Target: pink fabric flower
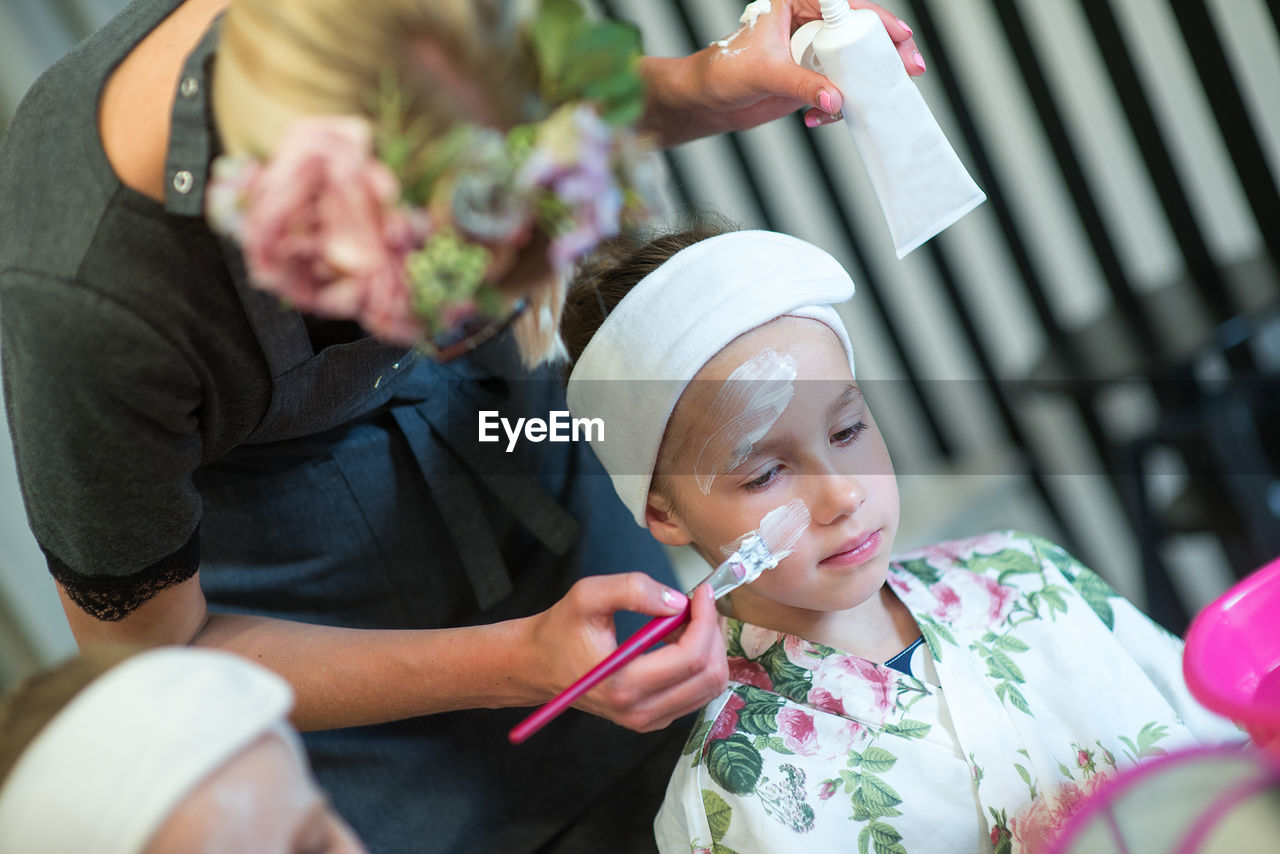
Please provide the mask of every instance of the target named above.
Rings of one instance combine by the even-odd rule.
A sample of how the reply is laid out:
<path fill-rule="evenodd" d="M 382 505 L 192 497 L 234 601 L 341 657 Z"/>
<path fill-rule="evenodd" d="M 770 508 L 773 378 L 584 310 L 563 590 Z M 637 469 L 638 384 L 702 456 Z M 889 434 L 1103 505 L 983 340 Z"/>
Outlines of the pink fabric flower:
<path fill-rule="evenodd" d="M 896 678 L 890 670 L 875 665 L 867 660 L 849 655 L 832 655 L 824 659 L 815 670 L 810 696 L 819 689 L 840 703 L 844 713 L 862 719 L 875 726 L 883 725 L 895 708 L 894 689 Z"/>
<path fill-rule="evenodd" d="M 822 655 L 813 643 L 793 635 L 783 635 L 784 651 L 788 660 L 793 664 L 807 670 L 812 670 L 822 661 Z"/>
<path fill-rule="evenodd" d="M 781 638 L 781 634 L 777 631 L 766 629 L 750 624 L 743 624 L 739 639 L 745 658 L 753 660 L 763 655 Z"/>
<path fill-rule="evenodd" d="M 982 629 L 996 626 L 1004 621 L 1012 607 L 1017 592 L 1015 588 L 1005 586 L 986 576 L 968 571 L 955 571 L 948 574 L 929 588 L 938 603 L 930 614 L 943 622 L 962 629 Z"/>
<path fill-rule="evenodd" d="M 834 795 L 838 788 L 838 784 L 833 780 L 828 780 L 823 783 L 819 791 L 818 796 L 820 800 L 827 800 Z"/>
<path fill-rule="evenodd" d="M 1110 776 L 1099 773 L 1091 776 L 1083 785 L 1068 781 L 1022 807 L 1010 821 L 1009 826 L 1015 848 L 1025 854 L 1039 854 L 1049 849 L 1069 820 L 1084 807 L 1089 797 L 1106 783 Z"/>
<path fill-rule="evenodd" d="M 767 690 L 772 690 L 773 686 L 772 681 L 764 667 L 757 662 L 734 656 L 728 659 L 730 681 L 753 686 Z"/>
<path fill-rule="evenodd" d="M 785 746 L 796 753 L 806 756 L 814 756 L 817 751 L 817 737 L 812 714 L 796 707 L 788 706 L 781 711 L 777 718 L 778 730 L 782 733 Z"/>
<path fill-rule="evenodd" d="M 373 156 L 370 128 L 365 121 L 352 117 L 320 117 L 298 120 L 278 145 L 275 155 L 257 172 L 247 193 L 248 206 L 241 224 L 242 247 L 254 283 L 305 311 L 327 317 L 359 320 L 373 333 L 406 344 L 415 340 L 423 328 L 413 315 L 403 271 L 405 256 L 423 240 L 430 225 L 422 214 L 412 214 L 399 206 L 400 188 L 392 172 Z"/>
<path fill-rule="evenodd" d="M 817 758 L 827 762 L 841 760 L 846 757 L 864 729 L 857 722 L 830 715 L 815 714 L 802 708 L 787 706 L 777 716 L 777 725 L 786 747 L 800 755 Z"/>
<path fill-rule="evenodd" d="M 842 701 L 822 687 L 811 688 L 807 698 L 810 705 L 833 714 L 843 716 L 845 713 Z"/>
<path fill-rule="evenodd" d="M 731 694 L 721 711 L 714 720 L 708 737 L 708 741 L 727 738 L 735 732 L 739 721 L 739 712 L 745 705 L 745 700 L 736 692 Z"/>
<path fill-rule="evenodd" d="M 990 532 L 972 537 L 959 539 L 933 544 L 904 555 L 902 559 L 922 558 L 939 565 L 952 564 L 966 559 L 976 553 L 996 553 L 1009 545 L 1009 536 L 1002 532 Z"/>

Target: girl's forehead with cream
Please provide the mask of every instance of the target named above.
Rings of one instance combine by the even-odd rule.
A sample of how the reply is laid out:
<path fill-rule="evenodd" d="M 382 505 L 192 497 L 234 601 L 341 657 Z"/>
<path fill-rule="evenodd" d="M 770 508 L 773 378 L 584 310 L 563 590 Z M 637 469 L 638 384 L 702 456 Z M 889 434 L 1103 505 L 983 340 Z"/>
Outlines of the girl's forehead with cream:
<path fill-rule="evenodd" d="M 714 386 L 725 381 L 747 361 L 757 357 L 765 349 L 771 349 L 780 354 L 796 354 L 798 342 L 814 339 L 822 340 L 821 349 L 832 351 L 826 355 L 839 357 L 833 360 L 823 359 L 842 366 L 839 377 L 824 366 L 819 369 L 821 375 L 798 376 L 799 379 L 851 379 L 843 346 L 835 332 L 819 320 L 806 317 L 783 316 L 774 319 L 739 336 L 723 348 L 704 365 L 695 376 L 691 385 L 706 386 L 706 390 L 714 394 Z M 818 366 L 810 365 L 811 375 Z M 809 347 L 799 348 L 808 351 Z"/>

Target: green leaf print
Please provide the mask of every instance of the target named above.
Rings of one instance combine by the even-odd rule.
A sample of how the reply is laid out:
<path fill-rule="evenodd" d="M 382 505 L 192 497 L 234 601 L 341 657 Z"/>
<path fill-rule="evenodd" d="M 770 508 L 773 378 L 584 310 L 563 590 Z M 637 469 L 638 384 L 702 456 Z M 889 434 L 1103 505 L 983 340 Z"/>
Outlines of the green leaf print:
<path fill-rule="evenodd" d="M 712 835 L 713 843 L 718 842 L 725 836 L 731 823 L 732 809 L 725 800 L 712 790 L 702 789 L 701 791 L 704 809 Z"/>
<path fill-rule="evenodd" d="M 712 850 L 713 854 L 739 854 L 736 850 L 729 847 L 718 842 L 713 842 Z"/>
<path fill-rule="evenodd" d="M 1166 737 L 1168 733 L 1167 725 L 1160 725 L 1153 721 L 1145 724 L 1137 735 L 1137 744 L 1123 736 L 1118 737 L 1129 749 L 1132 756 L 1135 760 L 1151 756 L 1161 755 L 1166 752 L 1162 748 L 1154 747 L 1156 743 Z"/>
<path fill-rule="evenodd" d="M 898 814 L 896 810 L 889 811 L 893 808 L 902 803 L 902 799 L 892 787 L 874 774 L 864 773 L 862 777 L 862 788 L 863 796 L 871 812 L 880 815 L 889 815 Z"/>
<path fill-rule="evenodd" d="M 1006 654 L 999 650 L 992 650 L 990 656 L 987 661 L 990 674 L 996 678 L 1009 680 L 1019 683 L 1025 683 L 1025 679 L 1020 669 Z"/>
<path fill-rule="evenodd" d="M 923 559 L 916 559 L 901 562 L 899 565 L 902 569 L 916 577 L 920 582 L 927 586 L 935 583 L 940 580 L 940 572 Z"/>
<path fill-rule="evenodd" d="M 729 627 L 728 636 L 726 639 L 726 652 L 729 657 L 738 657 L 745 658 L 746 656 L 741 644 L 741 634 L 743 627 L 742 623 L 735 620 L 729 622 Z"/>
<path fill-rule="evenodd" d="M 1027 644 L 1011 635 L 1006 634 L 996 637 L 994 641 L 995 645 L 1005 650 L 1012 652 L 1024 652 L 1030 650 Z"/>
<path fill-rule="evenodd" d="M 740 688 L 735 691 L 744 701 L 745 705 L 738 713 L 738 729 L 752 735 L 767 736 L 777 732 L 777 714 L 784 700 L 780 697 L 756 690 Z"/>
<path fill-rule="evenodd" d="M 869 847 L 871 836 L 871 831 L 869 826 L 863 828 L 858 837 L 858 842 L 859 854 L 869 854 Z"/>
<path fill-rule="evenodd" d="M 935 661 L 942 661 L 942 645 L 945 641 L 953 646 L 958 645 L 954 637 L 946 627 L 931 617 L 918 614 L 917 621 L 924 639 L 930 650 Z"/>
<path fill-rule="evenodd" d="M 931 731 L 931 725 L 922 721 L 905 718 L 896 724 L 887 724 L 882 731 L 891 734 L 906 738 L 917 739 L 922 739 Z"/>
<path fill-rule="evenodd" d="M 1108 628 L 1114 631 L 1114 614 L 1108 600 L 1118 595 L 1107 583 L 1090 570 L 1081 566 L 1081 570 L 1072 582 L 1073 585 L 1091 608 Z"/>
<path fill-rule="evenodd" d="M 1034 717 L 1026 700 L 1017 688 L 1013 685 L 1009 683 L 1007 701 L 1020 711 L 1030 716 Z"/>
<path fill-rule="evenodd" d="M 887 823 L 873 821 L 867 826 L 870 830 L 876 854 L 907 854 L 901 843 L 902 835 Z"/>
<path fill-rule="evenodd" d="M 860 786 L 856 788 L 851 796 L 851 801 L 854 811 L 851 819 L 857 821 L 869 821 L 875 816 L 870 805 L 867 801 L 865 795 L 863 788 Z"/>
<path fill-rule="evenodd" d="M 705 707 L 703 711 L 700 715 L 700 720 L 695 725 L 682 751 L 682 755 L 689 755 L 698 752 L 703 746 L 712 725 L 711 721 L 702 719 L 705 714 Z"/>
<path fill-rule="evenodd" d="M 1042 569 L 1040 563 L 1035 557 L 1017 549 L 1007 548 L 996 553 L 987 555 L 975 555 L 967 561 L 968 569 L 981 573 L 997 572 L 997 582 L 1004 585 L 1006 580 L 1015 575 L 1040 573 Z"/>
<path fill-rule="evenodd" d="M 860 764 L 863 771 L 876 773 L 884 773 L 890 770 L 897 761 L 897 757 L 885 749 L 872 746 L 862 755 Z"/>
<path fill-rule="evenodd" d="M 812 686 L 812 672 L 794 664 L 787 658 L 783 643 L 777 643 L 758 659 L 772 677 L 774 689 L 777 693 L 792 697 L 806 697 Z"/>
<path fill-rule="evenodd" d="M 1056 586 L 1048 586 L 1041 592 L 1043 600 L 1048 603 L 1050 608 L 1051 618 L 1056 612 L 1065 613 L 1069 609 L 1060 588 Z"/>
<path fill-rule="evenodd" d="M 762 771 L 763 763 L 761 755 L 745 735 L 735 734 L 723 739 L 719 739 L 712 742 L 707 758 L 708 772 L 714 781 L 727 791 L 734 794 L 743 795 L 753 791 Z"/>

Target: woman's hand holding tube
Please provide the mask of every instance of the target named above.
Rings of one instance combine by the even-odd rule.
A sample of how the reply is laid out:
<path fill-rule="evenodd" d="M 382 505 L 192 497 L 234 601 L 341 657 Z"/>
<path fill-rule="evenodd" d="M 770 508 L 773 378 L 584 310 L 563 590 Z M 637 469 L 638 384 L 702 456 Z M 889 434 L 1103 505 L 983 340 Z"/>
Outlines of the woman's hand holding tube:
<path fill-rule="evenodd" d="M 724 690 L 728 675 L 726 653 L 710 588 L 701 585 L 692 596 L 690 621 L 662 646 L 640 656 L 574 703 L 576 707 L 642 733 L 663 728 L 675 719 L 700 708 Z M 556 605 L 528 619 L 529 643 L 521 647 L 530 658 L 515 669 L 539 679 L 538 692 L 545 694 L 538 702 L 546 702 L 618 648 L 612 615 L 620 609 L 658 617 L 678 614 L 685 606 L 685 596 L 641 573 L 589 577 L 578 581 Z"/>
<path fill-rule="evenodd" d="M 667 146 L 723 131 L 748 129 L 807 106 L 806 123 L 812 127 L 833 121 L 843 104 L 840 90 L 822 75 L 797 65 L 791 57 L 790 36 L 800 25 L 821 18 L 818 0 L 773 0 L 770 12 L 758 16 L 753 25 L 745 24 L 724 39 L 685 58 L 645 57 L 640 68 L 649 86 L 648 107 L 643 124 Z M 873 2 L 850 0 L 852 9 L 870 9 L 880 16 L 910 75 L 921 75 L 925 70 L 910 29 L 894 15 Z"/>

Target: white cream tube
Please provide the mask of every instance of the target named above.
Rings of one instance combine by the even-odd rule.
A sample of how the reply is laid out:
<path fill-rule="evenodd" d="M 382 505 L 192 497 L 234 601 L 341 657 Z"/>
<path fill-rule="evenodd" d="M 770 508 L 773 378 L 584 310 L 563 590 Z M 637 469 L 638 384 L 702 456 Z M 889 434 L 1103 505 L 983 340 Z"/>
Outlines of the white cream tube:
<path fill-rule="evenodd" d="M 965 169 L 903 65 L 901 59 L 881 20 L 872 10 L 850 10 L 844 0 L 824 0 L 821 4 L 825 20 L 811 22 L 799 28 L 792 38 L 793 59 L 826 75 L 842 91 L 844 120 L 853 137 L 889 227 L 899 260 L 961 218 L 987 198 Z"/>

